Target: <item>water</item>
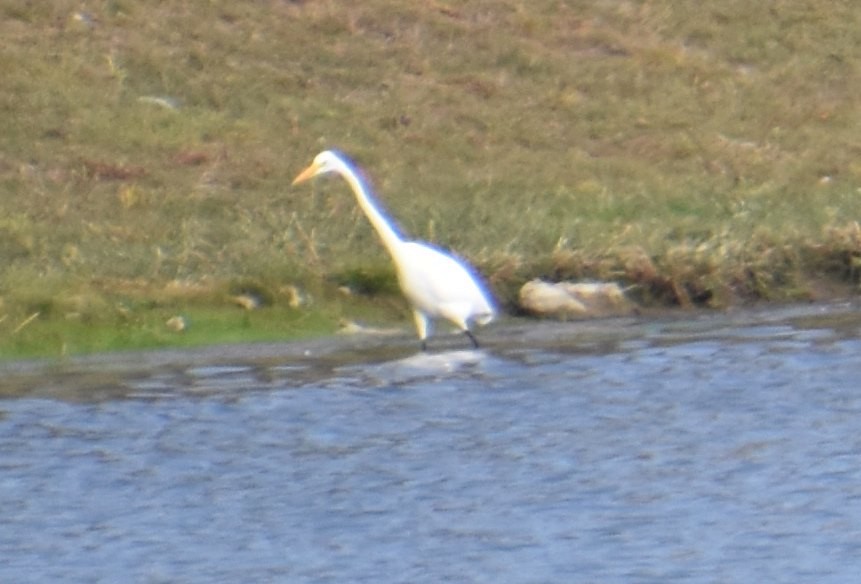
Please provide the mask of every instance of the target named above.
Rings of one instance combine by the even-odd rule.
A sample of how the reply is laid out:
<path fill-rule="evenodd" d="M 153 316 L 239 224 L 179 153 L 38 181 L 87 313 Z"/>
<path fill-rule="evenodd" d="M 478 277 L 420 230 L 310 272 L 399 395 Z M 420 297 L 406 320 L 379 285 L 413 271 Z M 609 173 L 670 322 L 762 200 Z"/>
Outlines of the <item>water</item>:
<path fill-rule="evenodd" d="M 418 356 L 408 338 L 372 337 L 291 345 L 257 345 L 178 353 L 164 352 L 82 359 L 59 364 L 26 363 L 2 366 L 0 415 L 0 582 L 291 582 L 604 582 L 855 582 L 861 566 L 861 317 L 852 305 L 830 305 L 752 312 L 560 324 L 511 322 L 483 332 L 486 349 L 468 352 L 459 337 L 436 339 L 436 352 Z"/>

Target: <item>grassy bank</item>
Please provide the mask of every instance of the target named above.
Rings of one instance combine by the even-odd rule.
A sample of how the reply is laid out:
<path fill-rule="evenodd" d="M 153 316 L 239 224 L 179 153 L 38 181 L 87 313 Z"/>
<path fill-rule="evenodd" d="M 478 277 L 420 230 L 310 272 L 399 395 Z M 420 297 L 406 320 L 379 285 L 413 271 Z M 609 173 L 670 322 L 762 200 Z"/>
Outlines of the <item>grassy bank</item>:
<path fill-rule="evenodd" d="M 686 6 L 676 2 L 485 1 L 416 3 L 381 0 L 353 3 L 326 0 L 242 2 L 164 0 L 27 3 L 0 0 L 0 353 L 56 352 L 330 333 L 342 316 L 405 314 L 396 298 L 388 259 L 342 182 L 322 180 L 294 190 L 289 181 L 323 147 L 337 146 L 353 155 L 370 176 L 382 200 L 407 233 L 456 249 L 479 267 L 504 305 L 513 310 L 517 287 L 531 277 L 613 279 L 645 304 L 724 306 L 738 301 L 802 299 L 856 291 L 861 253 L 859 136 L 861 77 L 857 64 L 861 8 L 853 3 L 805 0 L 756 4 L 733 0 Z M 196 323 L 181 334 L 165 332 L 164 321 L 180 313 Z M 248 312 L 235 304 L 249 294 L 264 304 L 263 312 Z M 339 294 L 344 285 L 371 297 Z"/>

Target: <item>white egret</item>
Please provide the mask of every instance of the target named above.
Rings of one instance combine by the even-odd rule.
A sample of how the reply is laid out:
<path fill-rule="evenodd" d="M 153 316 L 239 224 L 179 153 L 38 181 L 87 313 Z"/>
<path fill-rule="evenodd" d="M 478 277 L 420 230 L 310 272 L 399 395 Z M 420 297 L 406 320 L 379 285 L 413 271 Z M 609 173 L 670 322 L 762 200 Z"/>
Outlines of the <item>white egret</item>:
<path fill-rule="evenodd" d="M 370 189 L 351 162 L 342 154 L 328 150 L 317 155 L 311 164 L 293 180 L 294 185 L 324 173 L 336 173 L 343 177 L 353 190 L 359 205 L 376 231 L 394 261 L 400 287 L 411 306 L 417 331 L 423 351 L 427 348 L 427 340 L 434 319 L 443 318 L 451 322 L 468 336 L 475 348 L 479 343 L 469 328 L 471 323 L 485 324 L 494 318 L 494 308 L 490 297 L 472 270 L 465 262 L 427 243 L 405 240 L 386 217 L 372 197 Z"/>

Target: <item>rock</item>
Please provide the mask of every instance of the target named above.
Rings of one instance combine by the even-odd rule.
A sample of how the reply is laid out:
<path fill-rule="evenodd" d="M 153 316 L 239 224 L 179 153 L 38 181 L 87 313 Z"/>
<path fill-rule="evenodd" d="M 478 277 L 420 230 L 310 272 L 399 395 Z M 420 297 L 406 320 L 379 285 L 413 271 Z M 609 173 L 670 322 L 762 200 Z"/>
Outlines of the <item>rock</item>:
<path fill-rule="evenodd" d="M 246 310 L 255 310 L 261 307 L 263 303 L 262 299 L 258 295 L 251 293 L 243 293 L 231 297 L 231 301 L 235 304 Z"/>
<path fill-rule="evenodd" d="M 626 298 L 622 289 L 616 283 L 590 282 L 575 283 L 569 282 L 550 283 L 535 279 L 523 285 L 519 294 L 519 302 L 522 309 L 536 316 L 562 318 L 584 318 L 630 314 L 634 308 L 631 302 Z"/>
<path fill-rule="evenodd" d="M 401 331 L 395 328 L 387 328 L 369 327 L 347 319 L 342 319 L 340 322 L 339 334 L 353 335 L 359 334 L 372 335 L 391 335 L 400 333 Z"/>
<path fill-rule="evenodd" d="M 178 315 L 172 317 L 167 320 L 165 324 L 167 328 L 174 332 L 184 332 L 187 328 L 187 320 L 182 316 Z"/>
<path fill-rule="evenodd" d="M 299 288 L 293 285 L 287 285 L 281 288 L 281 292 L 287 297 L 289 306 L 292 308 L 298 308 L 306 303 L 306 298 L 299 289 Z"/>

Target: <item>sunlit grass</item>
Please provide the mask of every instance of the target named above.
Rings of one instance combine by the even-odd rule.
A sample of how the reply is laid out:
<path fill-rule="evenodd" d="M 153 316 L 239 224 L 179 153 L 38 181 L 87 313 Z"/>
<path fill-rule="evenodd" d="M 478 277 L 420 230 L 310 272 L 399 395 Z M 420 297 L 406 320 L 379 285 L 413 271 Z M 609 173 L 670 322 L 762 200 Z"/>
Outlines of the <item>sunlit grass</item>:
<path fill-rule="evenodd" d="M 54 306 L 14 336 L 21 337 L 56 321 L 58 343 L 45 343 L 45 352 L 182 342 L 182 336 L 123 328 L 113 313 L 127 282 L 143 282 L 153 292 L 176 280 L 208 286 L 214 295 L 194 302 L 229 312 L 199 341 L 270 334 L 237 325 L 243 311 L 222 302 L 232 282 L 245 278 L 260 282 L 280 306 L 280 288 L 292 285 L 327 300 L 364 270 L 386 298 L 393 288 L 389 261 L 343 183 L 335 179 L 293 189 L 289 181 L 322 148 L 336 146 L 353 155 L 369 174 L 381 200 L 407 233 L 454 248 L 479 266 L 504 305 L 512 309 L 518 285 L 534 276 L 617 279 L 643 302 L 721 306 L 740 300 L 814 298 L 822 277 L 855 288 L 860 247 L 855 221 L 861 216 L 857 55 L 861 6 L 810 0 L 772 7 L 731 0 L 688 6 L 675 2 L 502 1 L 403 3 L 386 0 L 229 3 L 204 1 L 129 2 L 121 1 L 26 3 L 0 0 L 0 291 L 2 352 L 38 351 L 36 342 L 14 350 L 11 332 L 40 306 Z M 88 321 L 62 302 L 82 290 L 99 298 Z M 285 339 L 298 333 L 287 314 L 271 308 Z M 339 311 L 325 309 L 316 329 L 335 330 Z"/>

